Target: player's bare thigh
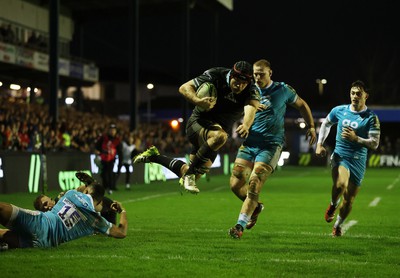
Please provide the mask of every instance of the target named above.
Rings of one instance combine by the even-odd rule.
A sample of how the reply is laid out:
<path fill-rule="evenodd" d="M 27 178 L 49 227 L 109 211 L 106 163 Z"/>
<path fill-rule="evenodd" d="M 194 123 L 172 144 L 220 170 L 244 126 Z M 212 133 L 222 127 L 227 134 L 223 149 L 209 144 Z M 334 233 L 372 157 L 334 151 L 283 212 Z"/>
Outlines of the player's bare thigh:
<path fill-rule="evenodd" d="M 0 202 L 0 224 L 4 226 L 5 228 L 8 223 L 12 215 L 13 209 L 12 205 L 7 203 Z"/>

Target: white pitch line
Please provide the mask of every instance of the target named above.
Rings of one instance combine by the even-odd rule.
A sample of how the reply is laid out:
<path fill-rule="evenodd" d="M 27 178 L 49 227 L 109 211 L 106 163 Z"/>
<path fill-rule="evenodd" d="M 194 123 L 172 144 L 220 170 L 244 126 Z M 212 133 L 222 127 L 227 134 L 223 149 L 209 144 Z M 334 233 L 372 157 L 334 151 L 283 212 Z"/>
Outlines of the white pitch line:
<path fill-rule="evenodd" d="M 397 177 L 396 178 L 392 183 L 387 186 L 387 189 L 390 190 L 395 186 L 395 184 L 399 182 L 400 180 L 400 175 Z"/>
<path fill-rule="evenodd" d="M 343 234 L 353 226 L 357 224 L 359 222 L 355 220 L 351 220 L 346 223 L 342 225 L 342 232 Z"/>
<path fill-rule="evenodd" d="M 319 263 L 328 263 L 332 265 L 344 265 L 342 264 L 358 266 L 367 265 L 373 266 L 376 265 L 382 266 L 374 261 L 354 262 L 350 260 L 345 261 L 337 259 L 325 259 L 324 257 L 320 257 L 309 259 L 287 259 L 268 257 L 270 258 L 263 258 L 263 262 L 286 264 L 310 264 L 315 265 Z M 161 254 L 156 256 L 150 255 L 145 253 L 133 259 L 140 261 L 145 261 L 164 262 L 165 260 L 185 262 L 209 262 L 210 258 L 207 256 L 189 256 Z M 130 256 L 98 255 L 80 255 L 71 255 L 66 257 L 73 259 L 78 258 L 87 258 L 104 259 L 106 258 L 124 260 L 130 260 L 133 258 Z M 241 262 L 253 262 L 254 258 L 245 256 L 241 256 L 237 257 L 233 256 L 234 257 L 227 258 L 227 260 L 234 263 Z M 54 254 L 48 257 L 51 260 L 59 260 L 65 258 L 65 254 Z M 7 257 L 14 258 L 18 259 L 18 256 L 8 255 Z"/>
<path fill-rule="evenodd" d="M 130 203 L 134 202 L 145 201 L 156 198 L 168 196 L 175 195 L 179 195 L 179 191 L 175 192 L 160 194 L 152 195 L 144 197 L 122 201 L 124 203 Z M 208 191 L 213 192 L 220 191 L 226 189 L 226 186 L 220 186 Z M 185 193 L 187 192 L 183 193 L 186 194 L 190 195 L 190 193 Z"/>
<path fill-rule="evenodd" d="M 211 192 L 215 192 L 223 190 L 227 188 L 226 186 L 219 186 L 221 187 L 217 187 L 209 191 Z"/>
<path fill-rule="evenodd" d="M 376 197 L 369 205 L 369 207 L 376 207 L 380 201 L 382 199 L 380 197 Z"/>
<path fill-rule="evenodd" d="M 153 262 L 169 260 L 171 261 L 194 262 L 205 262 L 210 261 L 210 257 L 196 256 L 166 255 L 158 256 L 150 256 L 146 254 L 142 254 L 141 256 L 135 258 L 136 260 L 143 261 L 155 261 Z M 273 263 L 287 263 L 296 264 L 300 263 L 305 264 L 310 264 L 327 263 L 340 265 L 344 263 L 343 261 L 336 259 L 326 259 L 322 258 L 308 259 L 292 259 L 270 258 L 264 258 L 263 261 Z M 133 258 L 130 256 L 100 255 L 89 255 L 83 254 L 73 255 L 57 254 L 49 255 L 48 260 L 59 260 L 64 258 L 73 259 L 85 258 L 104 259 L 120 259 L 130 260 Z M 253 262 L 254 259 L 251 257 L 235 257 L 227 259 L 232 262 L 244 261 Z M 372 261 L 358 262 L 346 261 L 345 263 L 348 265 L 375 265 L 376 263 Z M 9 258 L 14 258 L 18 259 L 19 257 L 15 255 L 9 255 L 7 254 Z"/>
<path fill-rule="evenodd" d="M 140 198 L 132 199 L 123 201 L 123 203 L 129 203 L 133 202 L 144 201 L 156 198 L 163 197 L 171 195 L 176 195 L 179 193 L 177 192 L 172 192 L 174 193 L 170 193 L 160 194 L 152 195 Z"/>
<path fill-rule="evenodd" d="M 272 237 L 281 236 L 297 237 L 300 235 L 306 237 L 318 237 L 316 238 L 325 237 L 331 237 L 331 233 L 325 232 L 319 232 L 289 231 L 261 231 L 258 233 L 262 236 L 274 236 Z M 400 236 L 378 235 L 374 235 L 362 233 L 346 235 L 346 237 L 353 238 L 372 239 L 376 240 L 387 239 L 396 241 L 400 241 Z M 185 229 L 184 232 L 187 233 L 197 233 L 202 232 L 204 233 L 221 234 L 224 239 L 226 234 L 227 229 L 219 229 L 215 228 L 211 229 L 205 229 L 196 228 L 192 229 Z M 158 232 L 162 232 L 166 229 L 150 229 L 146 228 L 130 227 L 128 231 L 137 233 Z M 342 232 L 344 227 L 348 227 L 353 226 L 359 222 L 355 220 L 351 220 L 345 223 L 342 227 Z M 176 232 L 181 232 L 184 230 L 179 230 Z"/>

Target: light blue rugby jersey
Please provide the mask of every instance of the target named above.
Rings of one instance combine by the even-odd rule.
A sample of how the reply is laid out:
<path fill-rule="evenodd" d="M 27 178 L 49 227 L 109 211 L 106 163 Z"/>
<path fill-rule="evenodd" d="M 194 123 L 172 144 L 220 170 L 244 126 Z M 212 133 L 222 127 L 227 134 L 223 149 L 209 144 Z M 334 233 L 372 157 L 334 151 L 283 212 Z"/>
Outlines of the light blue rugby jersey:
<path fill-rule="evenodd" d="M 93 201 L 91 196 L 74 190 L 69 190 L 57 203 L 52 210 L 43 214 L 48 218 L 48 222 L 51 229 L 48 234 L 48 240 L 52 246 L 56 246 L 64 242 L 94 234 L 94 232 L 99 232 L 104 234 L 108 234 L 112 224 L 99 215 L 100 214 L 95 211 Z"/>
<path fill-rule="evenodd" d="M 340 105 L 333 108 L 327 117 L 329 121 L 337 125 L 336 143 L 334 152 L 340 155 L 341 157 L 346 158 L 360 159 L 366 161 L 368 152 L 367 148 L 355 142 L 351 142 L 342 138 L 341 135 L 343 128 L 349 126 L 355 131 L 356 135 L 362 138 L 369 138 L 368 134 L 380 134 L 380 123 L 378 118 L 375 113 L 368 109 L 358 112 L 353 111 L 350 109 L 350 105 Z"/>
<path fill-rule="evenodd" d="M 262 111 L 257 111 L 255 119 L 244 145 L 254 145 L 258 146 L 268 144 L 277 144 L 282 146 L 285 139 L 284 135 L 285 131 L 284 126 L 284 121 L 287 105 L 295 103 L 298 97 L 296 91 L 290 86 L 282 82 L 273 82 L 269 87 L 262 89 L 259 88 L 261 97 L 260 103 L 265 105 L 267 108 Z"/>

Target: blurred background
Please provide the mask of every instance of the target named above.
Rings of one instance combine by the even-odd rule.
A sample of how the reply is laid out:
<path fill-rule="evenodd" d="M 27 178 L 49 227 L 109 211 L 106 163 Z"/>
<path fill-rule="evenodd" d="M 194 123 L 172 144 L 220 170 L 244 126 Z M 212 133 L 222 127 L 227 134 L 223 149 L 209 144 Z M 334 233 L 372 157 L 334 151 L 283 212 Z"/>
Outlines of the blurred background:
<path fill-rule="evenodd" d="M 400 125 L 400 55 L 399 18 L 393 1 L 382 1 L 370 3 L 359 1 L 332 1 L 196 0 L 0 0 L 0 106 L 1 151 L 6 152 L 66 152 L 93 153 L 94 141 L 104 132 L 110 123 L 116 123 L 121 139 L 133 136 L 138 151 L 157 143 L 162 151 L 179 155 L 187 152 L 189 147 L 184 137 L 184 124 L 192 108 L 178 93 L 178 86 L 214 66 L 231 67 L 237 60 L 246 60 L 251 63 L 263 58 L 272 62 L 273 80 L 287 82 L 308 102 L 318 123 L 336 105 L 348 103 L 350 84 L 357 79 L 363 80 L 371 90 L 367 105 L 377 113 L 381 120 L 382 132 L 380 148 L 377 153 L 391 155 L 395 165 L 399 164 L 400 142 L 396 132 Z M 292 154 L 288 162 L 299 165 L 302 153 L 311 153 L 304 141 L 304 124 L 297 112 L 289 109 L 287 113 L 287 151 Z M 235 153 L 240 142 L 232 132 L 232 139 L 223 151 L 227 153 Z M 332 144 L 334 133 L 327 142 Z"/>

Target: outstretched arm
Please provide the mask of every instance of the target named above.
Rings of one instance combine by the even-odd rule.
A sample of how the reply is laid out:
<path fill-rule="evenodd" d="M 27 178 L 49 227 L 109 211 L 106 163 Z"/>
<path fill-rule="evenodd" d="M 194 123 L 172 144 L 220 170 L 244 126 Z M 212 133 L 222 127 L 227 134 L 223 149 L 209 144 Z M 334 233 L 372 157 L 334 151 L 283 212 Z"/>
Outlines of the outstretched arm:
<path fill-rule="evenodd" d="M 127 234 L 128 226 L 127 214 L 126 211 L 119 202 L 114 202 L 111 206 L 113 210 L 114 208 L 120 215 L 119 224 L 118 226 L 113 224 L 110 230 L 109 234 L 111 237 L 118 238 L 125 238 Z"/>
<path fill-rule="evenodd" d="M 326 117 L 321 125 L 317 143 L 316 154 L 317 156 L 322 157 L 326 155 L 326 150 L 324 146 L 323 145 L 324 142 L 328 136 L 331 128 L 333 124 L 328 119 L 328 117 Z"/>
<path fill-rule="evenodd" d="M 309 106 L 306 101 L 304 101 L 299 95 L 296 101 L 292 106 L 298 110 L 305 121 L 308 127 L 308 129 L 306 133 L 306 139 L 309 140 L 309 144 L 310 146 L 314 144 L 315 144 L 317 138 L 316 133 L 314 121 L 311 110 Z"/>
<path fill-rule="evenodd" d="M 254 121 L 255 115 L 257 111 L 258 107 L 260 103 L 258 100 L 250 100 L 248 104 L 244 107 L 244 112 L 243 123 L 237 127 L 236 132 L 239 133 L 242 138 L 246 138 L 249 134 L 249 130 Z"/>

